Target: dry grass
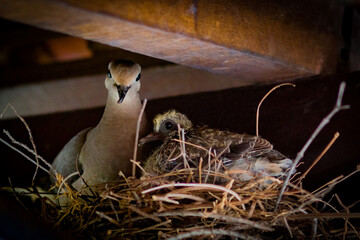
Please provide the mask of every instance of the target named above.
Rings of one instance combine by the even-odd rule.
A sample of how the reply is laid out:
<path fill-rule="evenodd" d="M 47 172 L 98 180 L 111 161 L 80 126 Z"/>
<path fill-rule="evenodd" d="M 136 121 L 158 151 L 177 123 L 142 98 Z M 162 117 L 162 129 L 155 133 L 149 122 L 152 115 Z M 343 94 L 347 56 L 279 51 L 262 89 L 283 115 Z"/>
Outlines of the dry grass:
<path fill-rule="evenodd" d="M 198 238 L 202 239 L 223 238 L 227 236 L 242 239 L 263 239 L 267 236 L 272 239 L 276 239 L 282 236 L 292 237 L 296 239 L 332 239 L 337 236 L 341 239 L 344 235 L 347 239 L 359 237 L 358 228 L 351 224 L 351 218 L 360 218 L 360 213 L 350 213 L 349 208 L 344 206 L 344 211 L 339 212 L 328 203 L 323 201 L 324 195 L 345 178 L 341 176 L 313 192 L 306 191 L 292 181 L 279 204 L 278 210 L 274 212 L 274 206 L 283 183 L 281 180 L 270 177 L 253 179 L 245 184 L 225 176 L 228 180 L 227 184 L 217 185 L 209 183 L 181 182 L 168 181 L 169 177 L 177 176 L 185 180 L 200 170 L 187 168 L 158 177 L 145 177 L 137 179 L 131 177 L 119 182 L 93 187 L 100 196 L 92 196 L 82 195 L 75 191 L 65 184 L 62 184 L 67 191 L 58 197 L 67 197 L 69 206 L 61 208 L 50 199 L 41 197 L 42 205 L 41 211 L 46 220 L 61 230 L 70 230 L 80 239 L 173 239 Z M 202 170 L 202 174 L 208 174 L 207 170 Z M 57 183 L 63 183 L 60 176 Z"/>

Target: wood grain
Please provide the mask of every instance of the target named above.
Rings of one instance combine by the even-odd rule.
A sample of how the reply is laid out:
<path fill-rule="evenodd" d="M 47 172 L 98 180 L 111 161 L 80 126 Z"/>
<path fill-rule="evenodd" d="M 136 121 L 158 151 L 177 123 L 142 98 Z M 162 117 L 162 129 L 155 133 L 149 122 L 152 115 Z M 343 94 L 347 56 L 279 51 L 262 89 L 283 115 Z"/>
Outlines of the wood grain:
<path fill-rule="evenodd" d="M 219 73 L 229 74 L 241 79 L 266 80 L 291 79 L 333 71 L 337 60 L 341 15 L 341 10 L 321 1 L 284 2 L 284 1 L 268 3 L 262 0 L 252 1 L 188 1 L 106 1 L 94 0 L 90 1 L 56 0 L 1 0 L 0 16 L 12 20 L 106 44 L 176 63 Z"/>

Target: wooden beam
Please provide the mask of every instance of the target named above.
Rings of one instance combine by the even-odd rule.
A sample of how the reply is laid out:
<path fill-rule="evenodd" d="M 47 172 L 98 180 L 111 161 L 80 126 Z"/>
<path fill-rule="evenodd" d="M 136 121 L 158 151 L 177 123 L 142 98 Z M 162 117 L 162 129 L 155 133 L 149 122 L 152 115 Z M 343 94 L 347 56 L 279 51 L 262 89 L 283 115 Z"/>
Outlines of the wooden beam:
<path fill-rule="evenodd" d="M 135 1 L 103 1 L 99 0 L 85 1 L 61 0 L 1 0 L 0 16 L 12 20 L 114 46 L 157 58 L 218 73 L 230 74 L 242 79 L 264 80 L 285 79 L 318 74 L 329 68 L 333 69 L 336 59 L 339 29 L 336 22 L 340 21 L 341 11 L 333 8 L 325 1 L 270 1 L 263 0 L 249 1 L 190 0 L 180 1 L 151 1 L 147 0 Z"/>
<path fill-rule="evenodd" d="M 107 71 L 107 67 L 109 62 L 115 59 L 130 59 L 140 64 L 144 68 L 155 66 L 171 65 L 167 62 L 120 49 L 118 48 L 111 47 L 96 43 L 97 44 L 91 44 L 91 49 L 93 52 L 93 57 L 89 59 L 85 59 L 74 61 L 42 65 L 38 64 L 30 64 L 23 60 L 19 63 L 15 64 L 11 63 L 0 67 L 0 87 L 7 87 L 15 85 L 28 84 L 34 82 L 40 82 L 44 81 L 85 76 L 103 73 Z M 31 52 L 21 51 L 22 47 L 16 49 L 17 51 L 16 55 L 25 54 L 31 54 Z"/>
<path fill-rule="evenodd" d="M 0 110 L 3 111 L 9 102 L 22 117 L 41 115 L 59 112 L 72 111 L 105 106 L 106 102 L 107 94 L 104 84 L 106 69 L 104 64 L 103 74 L 90 75 L 61 79 L 55 81 L 37 82 L 4 88 L 0 88 Z M 140 94 L 141 99 L 147 98 L 148 100 L 193 93 L 219 90 L 254 84 L 256 83 L 252 81 L 248 82 L 243 80 L 224 77 L 223 75 L 215 74 L 191 68 L 177 65 L 168 65 L 142 69 L 142 74 Z M 10 108 L 2 114 L 3 119 L 16 118 L 16 114 Z"/>

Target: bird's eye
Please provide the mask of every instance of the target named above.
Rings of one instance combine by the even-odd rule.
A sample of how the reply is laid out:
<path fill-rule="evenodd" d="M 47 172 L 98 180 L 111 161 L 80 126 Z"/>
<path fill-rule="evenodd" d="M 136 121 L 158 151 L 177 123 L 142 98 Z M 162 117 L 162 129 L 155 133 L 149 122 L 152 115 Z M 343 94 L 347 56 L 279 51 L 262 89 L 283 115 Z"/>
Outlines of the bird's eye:
<path fill-rule="evenodd" d="M 173 125 L 173 123 L 171 122 L 166 122 L 165 124 L 165 128 L 168 130 L 172 129 Z"/>
<path fill-rule="evenodd" d="M 108 78 L 112 78 L 112 76 L 110 70 L 108 70 L 107 74 Z"/>
<path fill-rule="evenodd" d="M 141 73 L 140 72 L 136 79 L 136 81 L 139 81 L 141 77 Z"/>

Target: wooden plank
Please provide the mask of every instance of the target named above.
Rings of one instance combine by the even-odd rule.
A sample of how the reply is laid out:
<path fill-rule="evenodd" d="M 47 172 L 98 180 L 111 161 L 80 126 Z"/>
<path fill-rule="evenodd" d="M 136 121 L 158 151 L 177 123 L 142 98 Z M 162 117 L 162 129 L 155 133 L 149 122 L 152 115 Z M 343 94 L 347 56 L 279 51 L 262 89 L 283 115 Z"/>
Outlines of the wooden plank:
<path fill-rule="evenodd" d="M 11 103 L 18 113 L 24 117 L 54 113 L 58 112 L 71 111 L 89 108 L 104 106 L 106 102 L 107 92 L 104 85 L 104 81 L 106 73 L 106 64 L 100 64 L 103 68 L 102 74 L 90 75 L 61 79 L 54 81 L 50 81 L 24 84 L 19 86 L 13 86 L 5 88 L 0 88 L 0 111 L 6 107 L 8 103 Z M 140 94 L 140 98 L 154 99 L 199 92 L 212 91 L 255 84 L 253 81 L 249 82 L 239 79 L 232 79 L 222 75 L 207 72 L 179 65 L 166 65 L 168 66 L 146 67 L 142 69 L 142 74 Z M 17 117 L 12 111 L 5 111 L 3 117 L 4 119 Z"/>
<path fill-rule="evenodd" d="M 2 88 L 16 85 L 27 84 L 35 82 L 41 82 L 49 80 L 53 80 L 78 77 L 103 73 L 107 71 L 107 67 L 109 62 L 115 59 L 121 58 L 122 59 L 130 59 L 140 64 L 144 68 L 152 66 L 160 66 L 169 65 L 171 63 L 123 50 L 118 48 L 111 47 L 96 43 L 90 45 L 94 55 L 93 58 L 67 62 L 42 65 L 30 64 L 24 61 L 20 61 L 20 63 L 4 65 L 0 69 L 0 76 L 1 80 L 0 83 Z M 23 52 L 17 52 L 17 54 L 26 54 Z"/>
<path fill-rule="evenodd" d="M 331 8 L 330 4 L 322 2 L 303 1 L 275 3 L 260 0 L 256 1 L 155 1 L 106 1 L 94 0 L 90 1 L 54 0 L 1 0 L 0 16 L 13 20 L 126 49 L 157 58 L 218 73 L 224 73 L 243 79 L 263 80 L 286 79 L 317 74 L 335 68 L 339 29 L 336 23 L 340 18 L 340 10 Z"/>

